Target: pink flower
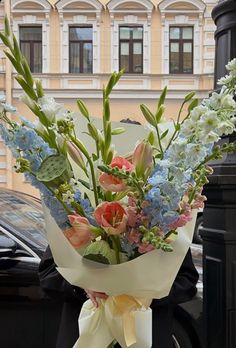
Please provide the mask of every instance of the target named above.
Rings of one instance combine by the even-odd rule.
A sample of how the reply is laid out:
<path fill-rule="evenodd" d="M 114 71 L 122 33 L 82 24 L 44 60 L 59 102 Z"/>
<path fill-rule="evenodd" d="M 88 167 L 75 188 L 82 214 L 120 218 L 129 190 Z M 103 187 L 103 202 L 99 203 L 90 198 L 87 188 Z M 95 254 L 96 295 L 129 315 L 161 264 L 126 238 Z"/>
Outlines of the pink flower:
<path fill-rule="evenodd" d="M 103 202 L 98 206 L 94 212 L 94 216 L 96 221 L 108 234 L 115 235 L 125 232 L 128 218 L 126 213 L 124 209 L 119 202 Z"/>
<path fill-rule="evenodd" d="M 138 244 L 140 241 L 141 233 L 136 230 L 132 228 L 130 232 L 129 234 L 128 232 L 127 239 L 128 237 L 128 242 L 131 244 L 135 244 L 133 243 Z"/>
<path fill-rule="evenodd" d="M 135 149 L 133 155 L 132 162 L 135 166 L 135 168 L 137 176 L 144 176 L 145 172 L 147 172 L 150 168 L 151 170 L 152 165 L 153 157 L 152 159 L 153 151 L 152 147 L 149 142 L 145 141 L 142 141 Z"/>
<path fill-rule="evenodd" d="M 125 190 L 127 186 L 126 185 L 125 181 L 114 176 L 106 173 L 102 173 L 99 179 L 100 186 L 101 185 L 105 190 L 113 192 L 120 192 Z M 110 165 L 112 168 L 117 167 L 120 169 L 125 169 L 125 170 L 130 172 L 134 170 L 134 165 L 123 157 L 114 157 Z"/>
<path fill-rule="evenodd" d="M 92 226 L 90 225 L 88 220 L 86 218 L 76 214 L 77 215 L 69 215 L 68 217 L 72 227 L 64 231 L 64 234 L 69 241 L 75 248 L 79 248 L 84 245 L 86 244 L 93 239 L 94 239 L 94 236 L 91 229 Z"/>
<path fill-rule="evenodd" d="M 131 227 L 135 227 L 137 223 L 140 219 L 140 215 L 138 214 L 137 213 L 135 208 L 130 206 L 125 209 L 126 211 L 126 213 L 128 217 L 128 225 Z"/>
<path fill-rule="evenodd" d="M 192 209 L 197 209 L 204 208 L 204 201 L 208 200 L 207 199 L 207 197 L 203 195 L 199 194 L 198 193 L 195 197 L 195 200 L 192 205 Z"/>
<path fill-rule="evenodd" d="M 176 228 L 184 226 L 190 221 L 191 221 L 192 217 L 190 213 L 188 214 L 183 214 L 179 216 L 178 220 L 169 226 L 171 230 L 172 229 L 175 230 Z"/>
<path fill-rule="evenodd" d="M 156 249 L 152 244 L 144 243 L 142 243 L 139 245 L 138 252 L 142 254 L 152 251 Z"/>

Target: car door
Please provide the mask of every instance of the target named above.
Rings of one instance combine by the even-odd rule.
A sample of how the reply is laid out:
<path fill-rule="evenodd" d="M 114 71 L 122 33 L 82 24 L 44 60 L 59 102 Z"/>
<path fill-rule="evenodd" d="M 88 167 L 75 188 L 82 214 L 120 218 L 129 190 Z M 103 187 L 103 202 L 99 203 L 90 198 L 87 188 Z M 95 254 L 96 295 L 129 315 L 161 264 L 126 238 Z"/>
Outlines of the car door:
<path fill-rule="evenodd" d="M 0 235 L 6 235 L 16 243 L 16 249 L 13 255 L 9 256 L 0 257 L 0 316 L 1 338 L 1 348 L 54 348 L 56 344 L 56 339 L 60 315 L 60 305 L 50 299 L 46 300 L 44 299 L 39 285 L 38 270 L 40 259 L 29 247 L 8 231 L 0 226 Z"/>

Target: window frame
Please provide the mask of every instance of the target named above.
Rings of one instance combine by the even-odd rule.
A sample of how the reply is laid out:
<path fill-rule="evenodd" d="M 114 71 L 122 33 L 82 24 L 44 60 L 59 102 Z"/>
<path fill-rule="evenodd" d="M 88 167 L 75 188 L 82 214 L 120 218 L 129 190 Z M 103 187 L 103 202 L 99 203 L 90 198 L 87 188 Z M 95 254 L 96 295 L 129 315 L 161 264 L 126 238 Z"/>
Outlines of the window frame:
<path fill-rule="evenodd" d="M 93 25 L 69 25 L 68 35 L 69 37 L 68 39 L 69 43 L 68 47 L 69 51 L 68 57 L 69 59 L 69 73 L 72 74 L 93 74 Z M 70 38 L 70 29 L 73 28 L 91 28 L 92 38 L 91 40 L 71 40 Z M 79 72 L 75 72 L 71 71 L 71 43 L 79 43 L 79 53 L 80 57 L 79 64 Z M 92 54 L 92 58 L 91 71 L 89 72 L 85 72 L 83 71 L 84 65 L 83 67 L 84 63 L 83 48 L 85 43 L 87 43 L 91 44 Z"/>
<path fill-rule="evenodd" d="M 119 70 L 121 70 L 122 69 L 121 64 L 121 43 L 129 43 L 129 70 L 131 66 L 132 67 L 132 71 L 126 72 L 126 71 L 123 73 L 128 74 L 136 74 L 140 75 L 144 73 L 144 29 L 143 25 L 128 25 L 120 24 L 119 27 Z M 141 63 L 142 61 L 141 71 L 139 72 L 135 72 L 133 68 L 134 68 L 133 59 L 133 51 L 134 43 L 140 43 L 141 41 Z M 120 36 L 120 29 L 122 28 L 133 28 L 131 29 L 138 28 L 142 28 L 142 39 L 134 39 L 133 36 L 133 31 L 131 31 L 132 35 L 132 37 L 128 39 L 121 39 Z"/>
<path fill-rule="evenodd" d="M 192 25 L 170 25 L 169 28 L 169 74 L 180 75 L 178 74 L 189 75 L 193 74 L 194 68 L 194 26 Z M 192 47 L 192 52 L 191 50 L 192 55 L 191 64 L 191 72 L 185 72 L 183 71 L 184 61 L 184 53 L 183 51 L 184 43 L 191 43 Z M 178 43 L 179 45 L 179 70 L 174 72 L 171 71 L 171 43 Z M 178 39 L 171 39 L 170 36 L 170 32 L 172 28 L 176 28 L 180 29 L 180 38 Z M 185 28 L 191 28 L 192 30 L 192 39 L 183 39 L 183 29 Z"/>
<path fill-rule="evenodd" d="M 27 60 L 30 68 L 31 72 L 37 74 L 41 74 L 43 71 L 43 29 L 42 25 L 19 25 L 19 38 L 20 48 L 22 51 L 22 43 L 29 43 L 30 45 L 30 61 Z M 28 29 L 37 28 L 41 28 L 41 40 L 21 40 L 21 29 L 23 28 L 30 28 Z M 40 71 L 35 72 L 34 69 L 34 43 L 41 43 L 41 67 Z"/>

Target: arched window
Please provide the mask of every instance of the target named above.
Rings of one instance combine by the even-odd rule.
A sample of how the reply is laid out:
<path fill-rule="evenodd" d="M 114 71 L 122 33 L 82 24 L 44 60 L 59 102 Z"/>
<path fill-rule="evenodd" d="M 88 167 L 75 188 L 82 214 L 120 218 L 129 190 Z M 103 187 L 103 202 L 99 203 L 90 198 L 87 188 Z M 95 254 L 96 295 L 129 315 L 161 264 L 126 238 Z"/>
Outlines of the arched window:
<path fill-rule="evenodd" d="M 45 73 L 49 72 L 49 66 L 50 48 L 49 39 L 50 35 L 49 18 L 49 14 L 52 7 L 48 1 L 44 0 L 32 0 L 28 1 L 24 0 L 11 0 L 11 9 L 13 20 L 13 32 L 20 43 L 21 49 L 26 57 L 33 73 Z"/>
<path fill-rule="evenodd" d="M 113 71 L 125 68 L 126 73 L 140 74 L 141 73 L 150 73 L 151 65 L 151 31 L 150 27 L 151 23 L 151 17 L 154 7 L 153 3 L 149 0 L 110 0 L 107 5 L 110 15 L 112 31 L 111 36 L 111 67 Z"/>
<path fill-rule="evenodd" d="M 103 6 L 98 0 L 85 0 L 81 1 L 75 0 L 61 0 L 56 3 L 56 7 L 59 13 L 61 30 L 61 71 L 64 73 L 100 73 L 100 17 Z"/>
<path fill-rule="evenodd" d="M 163 0 L 158 6 L 161 14 L 162 34 L 162 73 L 167 74 L 195 74 L 202 73 L 202 36 L 203 16 L 206 5 L 200 0 Z"/>

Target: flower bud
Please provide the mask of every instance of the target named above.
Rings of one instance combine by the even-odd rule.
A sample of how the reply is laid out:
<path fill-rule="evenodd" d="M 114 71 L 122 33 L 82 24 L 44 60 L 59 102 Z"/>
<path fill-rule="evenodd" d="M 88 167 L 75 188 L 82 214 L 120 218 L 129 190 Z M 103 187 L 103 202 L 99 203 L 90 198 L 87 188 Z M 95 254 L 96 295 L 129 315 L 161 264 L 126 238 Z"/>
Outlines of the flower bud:
<path fill-rule="evenodd" d="M 80 151 L 72 142 L 68 141 L 67 144 L 67 149 L 70 156 L 75 163 L 87 173 L 87 171 L 83 157 Z"/>
<path fill-rule="evenodd" d="M 153 152 L 152 147 L 149 142 L 143 141 L 145 142 L 142 142 L 136 147 L 133 155 L 132 162 L 135 166 L 136 170 L 136 173 L 138 177 L 143 176 L 147 169 L 150 169 L 152 166 L 152 156 Z"/>

